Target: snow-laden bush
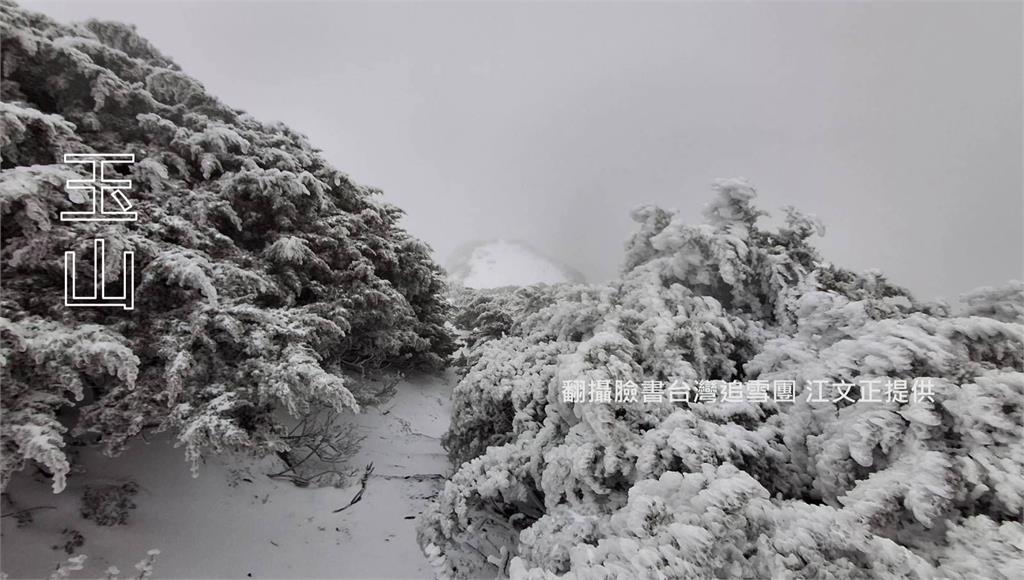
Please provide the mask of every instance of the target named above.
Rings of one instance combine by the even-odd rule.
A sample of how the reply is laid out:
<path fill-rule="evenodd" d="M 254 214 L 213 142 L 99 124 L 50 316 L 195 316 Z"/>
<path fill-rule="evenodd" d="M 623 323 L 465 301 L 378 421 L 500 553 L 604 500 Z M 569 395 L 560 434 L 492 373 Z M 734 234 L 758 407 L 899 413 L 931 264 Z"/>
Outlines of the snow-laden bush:
<path fill-rule="evenodd" d="M 63 580 L 73 577 L 75 573 L 83 569 L 88 558 L 87 554 L 80 554 L 69 558 L 58 564 L 48 578 L 52 580 Z M 129 577 L 125 577 L 125 580 L 145 580 L 153 577 L 155 564 L 160 553 L 160 549 L 148 549 L 145 558 L 134 565 L 135 572 Z M 105 572 L 104 580 L 120 580 L 122 572 L 115 566 L 109 566 Z"/>
<path fill-rule="evenodd" d="M 109 484 L 86 486 L 81 501 L 80 512 L 83 518 L 90 520 L 101 526 L 110 526 L 127 524 L 132 510 L 137 507 L 132 499 L 139 491 L 138 485 L 131 481 L 120 485 Z"/>
<path fill-rule="evenodd" d="M 2 480 L 31 461 L 52 475 L 55 492 L 63 488 L 70 466 L 62 448 L 69 433 L 98 439 L 113 452 L 146 428 L 174 429 L 194 465 L 205 452 L 235 448 L 260 453 L 287 449 L 272 411 L 279 407 L 299 417 L 314 408 L 351 409 L 357 406 L 343 372 L 368 372 L 384 367 L 439 368 L 451 349 L 442 272 L 429 257 L 429 249 L 397 226 L 402 211 L 378 199 L 376 190 L 358 185 L 328 163 L 305 137 L 280 124 L 264 123 L 221 103 L 126 25 L 102 22 L 65 26 L 0 1 L 2 55 L 0 212 L 2 216 L 2 299 L 0 371 L 3 385 Z M 60 211 L 83 208 L 64 183 L 83 176 L 62 161 L 65 153 L 134 153 L 128 195 L 139 220 L 119 223 L 60 221 Z M 106 239 L 108 278 L 117 278 L 122 250 L 133 250 L 136 267 L 135 310 L 64 307 L 63 252 L 75 249 L 83 279 L 92 272 L 92 239 Z"/>
<path fill-rule="evenodd" d="M 453 423 L 444 441 L 458 467 L 421 523 L 418 539 L 441 577 L 474 577 L 502 572 L 520 578 L 1022 578 L 1024 570 L 1024 284 L 971 292 L 958 312 L 943 304 L 923 304 L 876 272 L 855 274 L 824 262 L 809 241 L 824 229 L 813 219 L 789 208 L 785 225 L 773 231 L 758 228 L 753 188 L 740 180 L 719 181 L 704 224 L 690 226 L 683 216 L 648 207 L 633 213 L 642 226 L 629 243 L 622 278 L 604 285 L 531 287 L 457 301 L 464 333 L 474 338 L 460 352 L 462 378 L 455 390 Z M 563 381 L 638 380 L 796 380 L 796 402 L 563 402 Z M 808 402 L 803 382 L 903 379 L 928 376 L 934 383 L 934 397 L 886 402 Z"/>

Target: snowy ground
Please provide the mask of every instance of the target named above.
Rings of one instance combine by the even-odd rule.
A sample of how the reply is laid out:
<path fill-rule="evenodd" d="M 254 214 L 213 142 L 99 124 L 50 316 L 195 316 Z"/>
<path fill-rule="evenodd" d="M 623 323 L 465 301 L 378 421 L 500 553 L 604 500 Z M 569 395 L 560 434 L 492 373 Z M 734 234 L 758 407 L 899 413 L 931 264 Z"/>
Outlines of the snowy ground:
<path fill-rule="evenodd" d="M 61 531 L 70 527 L 84 534 L 85 544 L 75 552 L 88 555 L 87 567 L 73 577 L 100 577 L 111 564 L 128 574 L 152 547 L 161 550 L 154 569 L 156 578 L 428 578 L 432 576 L 415 539 L 416 519 L 449 470 L 439 439 L 449 424 L 451 386 L 444 378 L 425 378 L 399 386 L 397 394 L 390 400 L 353 418 L 366 439 L 349 465 L 359 471 L 371 461 L 375 467 L 360 501 L 338 514 L 332 511 L 349 503 L 359 488 L 358 475 L 349 488 L 310 489 L 267 478 L 256 464 L 211 459 L 193 479 L 180 449 L 174 449 L 166 437 L 136 442 L 125 454 L 113 459 L 90 453 L 81 457 L 89 473 L 70 478 L 67 490 L 57 495 L 49 494 L 49 486 L 34 484 L 24 472 L 7 489 L 19 508 L 49 505 L 58 509 L 34 511 L 34 523 L 19 528 L 12 517 L 3 518 L 2 570 L 14 578 L 43 578 L 68 555 L 53 545 L 62 544 Z M 102 528 L 82 518 L 77 509 L 84 484 L 136 480 L 142 489 L 134 500 L 138 506 L 127 525 Z"/>

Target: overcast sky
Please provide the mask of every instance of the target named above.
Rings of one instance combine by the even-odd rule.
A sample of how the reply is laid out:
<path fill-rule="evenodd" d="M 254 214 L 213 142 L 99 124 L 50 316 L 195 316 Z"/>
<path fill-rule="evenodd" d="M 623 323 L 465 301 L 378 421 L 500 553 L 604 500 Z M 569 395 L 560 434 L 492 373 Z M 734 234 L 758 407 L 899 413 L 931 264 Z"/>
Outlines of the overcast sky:
<path fill-rule="evenodd" d="M 855 270 L 877 267 L 926 298 L 956 295 L 970 288 L 1024 278 L 1022 14 L 1021 3 L 785 3 L 535 4 L 292 2 L 32 2 L 22 4 L 68 22 L 92 17 L 128 21 L 223 101 L 265 120 L 281 120 L 309 136 L 334 164 L 360 182 L 384 189 L 386 199 L 406 210 L 405 227 L 431 244 L 442 263 L 459 244 L 485 237 L 520 238 L 598 281 L 613 276 L 621 261 L 623 244 L 633 230 L 628 211 L 642 202 L 678 209 L 697 220 L 715 177 L 744 176 L 757 186 L 764 208 L 790 204 L 824 219 L 829 232 L 818 243 L 828 259 Z"/>

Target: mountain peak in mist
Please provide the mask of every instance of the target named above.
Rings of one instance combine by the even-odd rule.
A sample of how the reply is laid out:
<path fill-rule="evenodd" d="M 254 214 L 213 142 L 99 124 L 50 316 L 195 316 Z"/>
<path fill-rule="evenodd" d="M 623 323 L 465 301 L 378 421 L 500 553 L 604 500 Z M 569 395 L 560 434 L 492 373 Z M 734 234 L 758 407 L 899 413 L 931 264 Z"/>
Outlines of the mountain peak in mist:
<path fill-rule="evenodd" d="M 554 284 L 584 282 L 584 277 L 579 272 L 568 266 L 543 255 L 526 243 L 518 240 L 493 239 L 474 242 L 464 245 L 455 251 L 449 261 L 447 270 L 454 281 L 470 288 L 496 288 L 506 286 L 523 286 L 540 283 Z"/>

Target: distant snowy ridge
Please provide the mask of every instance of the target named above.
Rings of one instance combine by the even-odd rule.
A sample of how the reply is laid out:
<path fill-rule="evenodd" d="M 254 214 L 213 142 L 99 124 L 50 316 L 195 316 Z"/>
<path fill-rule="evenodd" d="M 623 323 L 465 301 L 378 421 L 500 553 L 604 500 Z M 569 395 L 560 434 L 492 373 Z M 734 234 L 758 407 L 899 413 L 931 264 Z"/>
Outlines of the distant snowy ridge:
<path fill-rule="evenodd" d="M 540 283 L 552 284 L 584 281 L 583 276 L 575 270 L 544 256 L 522 241 L 496 239 L 468 244 L 457 250 L 449 261 L 448 272 L 453 281 L 471 288 L 496 288 L 506 286 L 522 286 Z"/>

